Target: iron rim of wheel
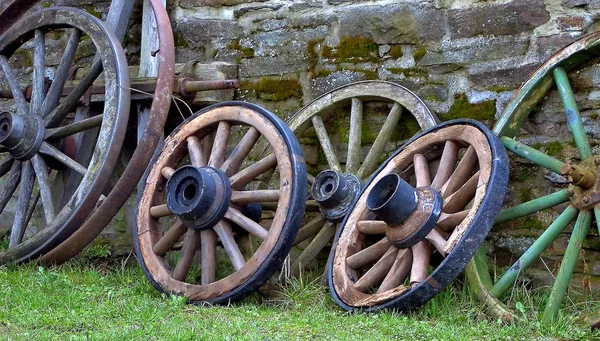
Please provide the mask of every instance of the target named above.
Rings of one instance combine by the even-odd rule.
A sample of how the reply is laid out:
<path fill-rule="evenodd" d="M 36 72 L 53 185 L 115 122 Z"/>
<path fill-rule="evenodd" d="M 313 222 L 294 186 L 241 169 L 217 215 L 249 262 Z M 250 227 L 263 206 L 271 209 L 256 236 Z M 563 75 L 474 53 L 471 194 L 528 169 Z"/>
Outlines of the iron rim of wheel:
<path fill-rule="evenodd" d="M 570 203 L 525 252 L 520 255 L 518 266 L 511 266 L 495 283 L 490 276 L 484 249 L 479 250 L 465 272 L 470 286 L 485 305 L 488 312 L 496 318 L 507 320 L 520 317 L 497 297 L 501 296 L 529 267 L 552 243 L 567 226 L 574 222 L 574 230 L 571 235 L 563 260 L 553 285 L 542 319 L 544 324 L 550 324 L 557 318 L 560 307 L 568 289 L 571 276 L 574 270 L 581 245 L 592 222 L 592 213 L 596 218 L 596 222 L 600 221 L 600 205 L 598 195 L 599 180 L 594 174 L 600 174 L 598 155 L 593 155 L 574 96 L 567 73 L 575 70 L 600 49 L 600 33 L 593 33 L 578 40 L 557 52 L 540 66 L 520 88 L 492 129 L 501 139 L 508 150 L 521 159 L 528 160 L 541 170 L 545 169 L 567 178 L 570 183 L 568 188 L 504 209 L 499 215 L 497 223 L 518 219 L 555 206 Z M 538 103 L 544 100 L 554 85 L 558 92 L 567 116 L 567 124 L 578 151 L 578 160 L 564 162 L 520 142 L 515 139 L 522 125 Z M 598 326 L 598 320 L 585 322 Z"/>
<path fill-rule="evenodd" d="M 508 176 L 506 153 L 500 141 L 483 124 L 469 120 L 454 120 L 436 126 L 414 137 L 388 159 L 374 174 L 354 203 L 336 236 L 336 246 L 330 257 L 328 277 L 330 291 L 334 299 L 343 309 L 373 311 L 386 308 L 405 311 L 420 307 L 446 287 L 462 270 L 486 236 L 500 207 Z M 404 198 L 396 200 L 395 205 L 405 207 L 413 196 L 414 189 L 419 197 L 414 209 L 403 215 L 395 208 L 391 217 L 377 209 L 375 213 L 367 208 L 377 202 L 372 200 L 388 192 L 379 190 L 390 177 L 408 180 L 394 192 Z M 432 256 L 441 262 L 429 273 Z M 436 212 L 435 206 L 440 204 L 441 200 L 442 212 Z M 435 191 L 440 198 L 427 194 Z M 386 206 L 395 201 L 388 199 Z M 430 199 L 421 200 L 429 195 Z"/>
<path fill-rule="evenodd" d="M 440 121 L 420 98 L 404 86 L 391 82 L 379 81 L 362 81 L 348 84 L 330 91 L 318 97 L 294 114 L 287 122 L 300 141 L 314 128 L 317 133 L 317 144 L 319 149 L 325 156 L 328 165 L 326 169 L 309 175 L 309 197 L 307 203 L 307 211 L 318 211 L 317 215 L 303 225 L 294 244 L 297 245 L 312 238 L 306 247 L 292 262 L 292 272 L 297 274 L 308 265 L 324 247 L 333 240 L 336 230 L 346 214 L 354 198 L 360 191 L 363 184 L 371 175 L 381 162 L 379 160 L 400 120 L 407 114 L 413 117 L 421 130 L 432 127 Z M 335 114 L 335 109 L 349 107 L 349 123 L 343 127 L 336 126 L 336 132 L 347 128 L 349 146 L 344 161 L 336 152 L 337 146 L 332 145 L 327 123 Z M 375 109 L 368 106 L 375 103 L 386 103 L 388 114 L 374 140 L 369 142 L 362 141 L 363 128 L 361 123 L 375 113 Z M 361 155 L 361 144 L 372 144 L 367 155 Z M 330 193 L 325 187 L 336 183 L 336 191 Z"/>
<path fill-rule="evenodd" d="M 28 261 L 51 249 L 75 231 L 95 205 L 113 169 L 124 138 L 129 107 L 129 78 L 125 56 L 119 42 L 100 20 L 80 10 L 60 7 L 45 9 L 24 17 L 8 29 L 0 38 L 0 64 L 15 105 L 15 111 L 2 115 L 4 124 L 12 125 L 24 120 L 26 131 L 22 135 L 10 133 L 6 134 L 3 146 L 6 155 L 0 162 L 0 171 L 10 185 L 5 186 L 0 196 L 3 212 L 11 196 L 18 189 L 17 209 L 10 234 L 14 235 L 7 249 L 0 251 L 0 263 Z M 81 37 L 88 37 L 100 58 L 78 85 L 73 87 L 68 97 L 61 99 L 69 67 L 73 62 L 77 48 L 84 41 Z M 105 104 L 102 115 L 75 118 L 71 123 L 67 115 L 74 110 L 78 100 L 103 70 L 106 87 Z M 34 46 L 31 102 L 27 102 L 16 79 L 9 61 L 10 56 L 26 42 L 31 40 Z M 45 90 L 46 50 L 47 32 L 66 29 L 72 31 L 51 85 Z M 23 241 L 38 199 L 42 202 L 45 227 Z M 68 176 L 69 182 L 79 185 L 61 198 L 52 198 L 51 190 L 61 186 L 50 181 L 58 175 L 70 173 L 79 175 Z M 79 157 L 83 150 L 83 136 L 77 146 L 77 133 L 81 136 L 87 135 L 88 143 L 94 146 L 93 150 L 87 150 L 88 157 Z M 25 152 L 21 149 L 22 141 L 30 140 L 34 134 L 38 140 Z M 47 165 L 48 160 L 65 166 L 67 170 L 54 172 Z M 39 123 L 36 129 L 30 128 L 35 120 Z M 99 128 L 97 137 L 90 131 Z M 38 184 L 38 191 L 34 194 L 34 183 Z"/>
<path fill-rule="evenodd" d="M 258 106 L 241 102 L 225 102 L 207 108 L 195 114 L 175 129 L 165 141 L 164 146 L 148 168 L 143 189 L 139 195 L 134 244 L 143 271 L 155 288 L 160 291 L 183 296 L 191 303 L 225 304 L 243 298 L 264 283 L 280 268 L 292 245 L 304 212 L 306 185 L 306 173 L 302 154 L 294 135 L 279 118 Z M 169 185 L 165 176 L 173 177 L 185 171 L 186 156 L 189 150 L 193 171 L 210 171 L 221 189 L 228 188 L 229 194 L 218 200 L 208 201 L 228 204 L 225 212 L 215 213 L 217 220 L 204 219 L 197 225 L 174 224 L 162 237 L 159 228 L 159 215 L 154 214 L 157 206 L 167 208 L 166 214 L 170 214 L 168 199 L 174 192 L 164 193 L 170 185 L 186 190 L 188 175 L 182 173 L 182 184 Z M 219 278 L 215 273 L 218 261 L 217 238 L 227 255 L 224 259 L 234 266 L 232 270 Z M 242 255 L 238 237 L 248 233 L 261 244 L 246 255 Z M 269 180 L 275 173 L 276 184 L 270 182 L 270 186 L 277 189 L 249 189 L 250 182 L 264 173 Z M 232 129 L 244 126 L 249 128 L 234 149 L 227 146 Z M 258 202 L 263 206 L 261 214 L 244 213 L 243 205 Z M 253 163 L 250 155 L 259 156 L 250 149 L 263 151 L 265 145 L 259 139 L 266 142 L 272 152 Z M 183 236 L 183 244 L 177 261 L 171 266 L 166 253 L 179 251 L 177 243 Z M 263 214 L 270 211 L 272 220 L 269 227 L 262 227 L 257 221 L 269 224 Z M 199 197 L 191 194 L 200 192 L 194 191 L 183 201 L 188 206 Z M 200 254 L 199 268 L 195 274 L 193 267 L 198 249 Z M 198 212 L 203 215 L 210 209 Z"/>

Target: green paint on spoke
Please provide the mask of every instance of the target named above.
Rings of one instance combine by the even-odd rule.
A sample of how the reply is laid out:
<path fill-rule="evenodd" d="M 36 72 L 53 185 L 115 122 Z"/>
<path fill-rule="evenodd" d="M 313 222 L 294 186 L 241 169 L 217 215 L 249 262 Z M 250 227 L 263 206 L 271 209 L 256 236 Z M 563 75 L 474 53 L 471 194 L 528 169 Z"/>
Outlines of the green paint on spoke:
<path fill-rule="evenodd" d="M 519 218 L 563 203 L 569 201 L 568 190 L 565 189 L 515 206 L 502 210 L 496 219 L 495 224 L 503 223 L 504 222 L 514 220 Z"/>
<path fill-rule="evenodd" d="M 567 121 L 573 135 L 576 146 L 578 147 L 580 156 L 584 160 L 592 156 L 591 148 L 587 140 L 587 137 L 583 128 L 583 124 L 574 98 L 572 89 L 570 85 L 566 71 L 561 67 L 555 67 L 553 71 L 554 78 L 566 113 Z"/>
<path fill-rule="evenodd" d="M 572 221 L 575 217 L 578 211 L 573 205 L 570 205 L 545 231 L 513 265 L 509 269 L 494 285 L 491 290 L 492 294 L 497 297 L 501 295 L 508 289 L 512 287 L 519 274 L 524 272 L 549 246 L 558 236 Z"/>
<path fill-rule="evenodd" d="M 591 223 L 592 215 L 590 211 L 580 211 L 574 227 L 558 273 L 550 295 L 549 300 L 544 312 L 542 322 L 547 325 L 553 323 L 556 319 L 558 315 L 558 311 L 566 294 L 581 248 L 581 244 L 586 236 Z"/>
<path fill-rule="evenodd" d="M 503 136 L 501 139 L 506 148 L 516 154 L 538 165 L 551 170 L 561 175 L 561 168 L 564 164 L 563 162 L 556 159 L 546 154 L 513 139 Z"/>
<path fill-rule="evenodd" d="M 600 234 L 600 204 L 596 204 L 594 208 L 594 212 L 596 220 L 597 226 L 599 232 Z"/>

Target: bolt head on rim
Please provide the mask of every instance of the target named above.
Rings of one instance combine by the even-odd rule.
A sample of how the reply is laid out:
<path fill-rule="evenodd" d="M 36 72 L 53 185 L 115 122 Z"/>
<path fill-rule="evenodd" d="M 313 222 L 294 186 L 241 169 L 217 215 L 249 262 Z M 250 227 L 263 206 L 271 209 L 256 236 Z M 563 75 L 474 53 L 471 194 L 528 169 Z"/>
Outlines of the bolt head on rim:
<path fill-rule="evenodd" d="M 229 207 L 229 203 L 231 196 L 231 185 L 228 178 L 221 170 L 211 167 L 183 166 L 175 171 L 167 184 L 167 206 L 169 210 L 178 216 L 184 224 L 190 228 L 198 230 L 210 229 L 220 221 Z"/>

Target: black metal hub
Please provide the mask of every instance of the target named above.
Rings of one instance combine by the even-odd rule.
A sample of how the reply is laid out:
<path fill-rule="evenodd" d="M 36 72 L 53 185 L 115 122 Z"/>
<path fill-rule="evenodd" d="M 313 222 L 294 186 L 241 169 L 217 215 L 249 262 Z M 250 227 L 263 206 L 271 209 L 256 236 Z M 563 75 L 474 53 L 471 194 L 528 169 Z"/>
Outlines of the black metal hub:
<path fill-rule="evenodd" d="M 367 197 L 367 207 L 388 225 L 386 236 L 393 244 L 400 248 L 408 248 L 425 239 L 434 227 L 441 213 L 443 200 L 439 192 L 430 187 L 420 187 L 415 189 L 397 174 L 389 174 L 380 179 L 374 186 Z"/>
<path fill-rule="evenodd" d="M 319 204 L 321 213 L 330 221 L 335 222 L 341 222 L 350 208 L 350 205 L 361 190 L 362 182 L 354 174 L 346 173 L 340 174 L 333 170 L 325 170 L 318 174 L 312 186 L 311 191 L 312 196 Z"/>
<path fill-rule="evenodd" d="M 183 166 L 175 171 L 167 184 L 167 207 L 180 218 L 184 224 L 190 228 L 198 230 L 210 229 L 222 219 L 229 206 L 229 202 L 231 197 L 231 186 L 228 178 L 221 170 L 211 167 Z"/>
<path fill-rule="evenodd" d="M 43 120 L 40 116 L 20 115 L 7 112 L 0 112 L 0 145 L 6 147 L 11 155 L 18 160 L 28 160 L 36 154 L 40 147 L 43 141 L 45 129 Z"/>

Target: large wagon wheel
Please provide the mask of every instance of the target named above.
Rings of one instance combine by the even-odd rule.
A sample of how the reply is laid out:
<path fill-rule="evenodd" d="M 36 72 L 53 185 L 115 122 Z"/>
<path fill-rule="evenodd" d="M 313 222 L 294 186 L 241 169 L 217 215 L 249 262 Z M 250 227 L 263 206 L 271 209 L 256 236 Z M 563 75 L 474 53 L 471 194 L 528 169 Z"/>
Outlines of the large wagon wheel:
<path fill-rule="evenodd" d="M 240 102 L 226 102 L 202 110 L 185 121 L 167 138 L 161 151 L 153 160 L 144 181 L 145 186 L 139 197 L 134 242 L 137 255 L 145 274 L 158 290 L 183 296 L 193 303 L 225 303 L 242 298 L 267 281 L 275 271 L 279 270 L 292 245 L 302 219 L 306 198 L 306 172 L 301 150 L 293 134 L 279 118 L 257 106 Z M 268 181 L 268 189 L 254 189 L 254 182 L 264 174 L 270 179 L 274 173 L 275 181 Z M 266 148 L 267 155 L 257 160 L 256 156 Z M 256 242 L 251 245 L 246 244 L 248 234 Z M 260 204 L 272 204 L 269 209 L 262 209 Z"/>
<path fill-rule="evenodd" d="M 9 110 L 0 113 L 0 144 L 3 153 L 0 163 L 0 173 L 3 184 L 0 194 L 0 209 L 3 221 L 7 221 L 2 234 L 6 246 L 0 250 L 0 263 L 26 261 L 54 247 L 74 232 L 93 208 L 108 181 L 123 142 L 129 107 L 129 81 L 126 60 L 120 44 L 113 34 L 105 29 L 101 21 L 80 10 L 59 7 L 46 9 L 25 17 L 7 30 L 0 38 L 0 74 L 8 90 L 0 90 L 3 96 L 10 97 Z M 90 116 L 88 111 L 71 114 L 81 98 L 104 69 L 105 103 L 102 115 Z M 87 52 L 94 49 L 98 56 L 86 76 L 61 100 L 70 68 L 76 64 L 78 48 L 83 44 Z M 33 49 L 32 78 L 24 84 L 31 84 L 31 99 L 29 103 L 15 73 L 15 58 L 11 58 L 20 47 Z M 46 45 L 66 42 L 66 46 L 56 68 L 47 67 Z M 44 75 L 53 71 L 54 75 L 48 88 Z M 54 38 L 65 32 L 70 35 L 64 40 Z M 14 216 L 6 208 L 14 206 Z"/>
<path fill-rule="evenodd" d="M 493 128 L 513 157 L 527 160 L 541 171 L 562 174 L 569 182 L 568 188 L 537 198 L 503 210 L 497 219 L 497 223 L 507 222 L 531 215 L 548 208 L 559 215 L 552 218 L 552 222 L 527 250 L 521 254 L 519 259 L 503 273 L 495 283 L 491 279 L 488 269 L 485 250 L 481 249 L 466 269 L 470 285 L 485 303 L 489 311 L 498 318 L 509 319 L 516 316 L 501 300 L 507 300 L 507 292 L 526 271 L 570 224 L 575 221 L 565 253 L 560 263 L 543 317 L 543 322 L 549 324 L 557 318 L 559 309 L 568 289 L 580 252 L 582 243 L 588 232 L 594 211 L 597 223 L 600 223 L 600 162 L 590 146 L 567 74 L 584 65 L 586 60 L 600 53 L 600 34 L 596 33 L 585 37 L 564 48 L 549 59 L 536 71 L 520 89 Z M 569 161 L 564 162 L 524 144 L 514 139 L 522 131 L 521 126 L 536 106 L 546 102 L 553 96 L 549 92 L 554 85 L 566 113 L 566 121 L 574 142 L 578 150 L 578 156 Z"/>
<path fill-rule="evenodd" d="M 502 144 L 492 132 L 480 123 L 467 120 L 455 120 L 434 127 L 411 139 L 378 169 L 351 207 L 336 237 L 336 244 L 329 261 L 328 279 L 330 290 L 335 301 L 346 310 L 361 309 L 371 311 L 386 308 L 392 308 L 403 311 L 419 307 L 441 291 L 465 266 L 487 234 L 501 205 L 508 176 L 507 158 Z"/>
<path fill-rule="evenodd" d="M 156 81 L 156 89 L 149 112 L 146 126 L 134 152 L 119 179 L 101 204 L 77 231 L 59 245 L 41 257 L 41 261 L 56 264 L 62 263 L 72 258 L 96 238 L 124 204 L 134 190 L 151 158 L 161 138 L 165 122 L 169 112 L 172 91 L 174 83 L 175 52 L 172 30 L 166 9 L 159 0 L 151 0 L 150 2 L 155 19 L 159 41 L 159 49 L 155 56 L 158 60 L 158 73 Z"/>
<path fill-rule="evenodd" d="M 439 121 L 422 100 L 408 89 L 398 84 L 382 81 L 363 81 L 342 86 L 317 98 L 303 108 L 288 120 L 289 125 L 305 148 L 313 148 L 314 143 L 306 139 L 314 140 L 319 155 L 324 155 L 327 165 L 325 169 L 309 169 L 309 184 L 312 188 L 307 207 L 308 212 L 318 208 L 318 213 L 309 217 L 299 232 L 295 245 L 312 239 L 292 264 L 292 271 L 296 273 L 302 268 L 306 268 L 324 247 L 333 240 L 336 229 L 348 210 L 350 204 L 361 188 L 364 181 L 368 179 L 389 152 L 387 148 L 390 142 L 401 143 L 398 139 L 399 132 L 409 137 L 424 129 L 432 127 Z M 413 127 L 400 126 L 401 118 Z M 368 152 L 362 152 L 368 146 Z M 367 123 L 372 130 L 368 130 Z"/>

